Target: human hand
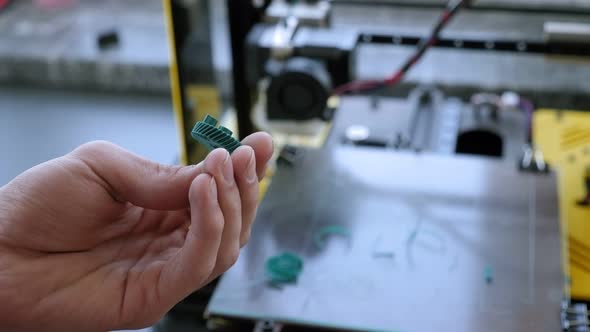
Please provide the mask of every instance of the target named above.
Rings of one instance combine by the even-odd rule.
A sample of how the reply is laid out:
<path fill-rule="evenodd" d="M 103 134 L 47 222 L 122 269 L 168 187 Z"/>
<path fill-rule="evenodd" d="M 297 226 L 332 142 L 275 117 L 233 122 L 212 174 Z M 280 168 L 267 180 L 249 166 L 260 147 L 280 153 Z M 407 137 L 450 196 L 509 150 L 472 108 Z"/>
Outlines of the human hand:
<path fill-rule="evenodd" d="M 237 259 L 240 247 L 247 242 L 257 206 L 258 182 L 272 153 L 272 142 L 269 134 L 257 133 L 245 139 L 242 146 L 230 156 L 225 150 L 215 150 L 199 165 L 185 167 L 160 165 L 143 159 L 109 143 L 95 142 L 84 145 L 67 155 L 37 166 L 25 172 L 0 189 L 0 330 L 37 331 L 70 330 L 98 331 L 139 328 L 152 325 L 179 301 L 226 271 Z"/>

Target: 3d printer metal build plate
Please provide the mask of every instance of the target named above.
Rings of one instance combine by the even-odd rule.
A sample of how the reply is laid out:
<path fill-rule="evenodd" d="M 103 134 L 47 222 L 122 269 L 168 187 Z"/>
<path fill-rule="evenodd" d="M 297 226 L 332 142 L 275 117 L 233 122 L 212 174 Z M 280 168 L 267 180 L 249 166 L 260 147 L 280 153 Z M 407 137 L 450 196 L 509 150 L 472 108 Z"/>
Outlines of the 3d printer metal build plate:
<path fill-rule="evenodd" d="M 513 164 L 492 159 L 392 152 L 373 148 L 341 146 L 322 150 L 307 150 L 296 164 L 279 168 L 261 206 L 249 245 L 245 247 L 236 265 L 224 275 L 209 304 L 207 313 L 211 317 L 253 321 L 268 320 L 289 325 L 364 331 L 560 331 L 559 315 L 564 286 L 561 261 L 556 184 L 554 175 L 520 174 Z M 296 253 L 304 260 L 304 267 L 296 283 L 277 288 L 268 286 L 264 281 L 266 259 L 285 251 Z M 328 237 L 323 247 L 314 246 L 314 235 L 329 225 L 349 229 L 350 237 Z"/>

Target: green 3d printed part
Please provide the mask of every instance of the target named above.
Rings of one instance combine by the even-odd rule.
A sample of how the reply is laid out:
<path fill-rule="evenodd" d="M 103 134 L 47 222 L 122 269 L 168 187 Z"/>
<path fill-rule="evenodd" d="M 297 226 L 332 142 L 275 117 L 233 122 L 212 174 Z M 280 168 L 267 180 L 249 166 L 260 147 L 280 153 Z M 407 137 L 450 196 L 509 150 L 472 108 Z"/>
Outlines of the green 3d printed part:
<path fill-rule="evenodd" d="M 231 153 L 241 145 L 240 142 L 232 137 L 232 131 L 222 126 L 217 127 L 218 121 L 214 117 L 207 115 L 204 120 L 196 123 L 191 133 L 192 137 L 201 144 L 207 147 L 210 151 L 219 148 L 223 148 Z"/>
<path fill-rule="evenodd" d="M 295 254 L 287 252 L 285 252 L 279 255 L 271 257 L 266 261 L 265 268 L 266 273 L 269 279 L 273 283 L 292 283 L 296 282 L 299 275 L 303 268 L 303 262 L 301 258 Z"/>
<path fill-rule="evenodd" d="M 493 282 L 494 276 L 493 268 L 490 266 L 486 266 L 484 269 L 484 278 L 487 284 L 491 284 Z"/>
<path fill-rule="evenodd" d="M 340 236 L 350 240 L 351 236 L 350 231 L 346 228 L 341 226 L 335 225 L 327 226 L 322 228 L 314 234 L 314 243 L 317 249 L 325 249 L 327 237 L 334 235 Z"/>

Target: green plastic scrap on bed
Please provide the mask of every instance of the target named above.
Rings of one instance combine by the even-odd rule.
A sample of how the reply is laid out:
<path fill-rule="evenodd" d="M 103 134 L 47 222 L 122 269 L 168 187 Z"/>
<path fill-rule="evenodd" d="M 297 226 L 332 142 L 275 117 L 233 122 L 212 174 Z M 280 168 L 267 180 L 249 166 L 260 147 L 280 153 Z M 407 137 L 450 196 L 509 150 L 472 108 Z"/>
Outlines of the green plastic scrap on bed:
<path fill-rule="evenodd" d="M 303 268 L 303 260 L 297 255 L 289 252 L 285 252 L 279 255 L 271 257 L 266 261 L 265 267 L 265 271 L 270 282 L 277 284 L 292 283 L 296 282 L 299 275 Z"/>
<path fill-rule="evenodd" d="M 324 249 L 326 245 L 327 238 L 334 235 L 346 238 L 346 239 L 350 240 L 351 236 L 350 230 L 342 226 L 336 225 L 333 225 L 324 227 L 317 231 L 314 235 L 314 243 L 317 249 Z"/>
<path fill-rule="evenodd" d="M 494 276 L 494 272 L 492 267 L 488 265 L 484 269 L 484 280 L 485 280 L 487 284 L 491 284 L 493 282 Z"/>
<path fill-rule="evenodd" d="M 191 133 L 192 137 L 201 144 L 208 148 L 210 151 L 219 148 L 225 148 L 230 154 L 241 145 L 239 141 L 232 137 L 233 134 L 231 130 L 222 126 L 218 126 L 218 120 L 208 114 L 203 120 L 196 123 Z"/>

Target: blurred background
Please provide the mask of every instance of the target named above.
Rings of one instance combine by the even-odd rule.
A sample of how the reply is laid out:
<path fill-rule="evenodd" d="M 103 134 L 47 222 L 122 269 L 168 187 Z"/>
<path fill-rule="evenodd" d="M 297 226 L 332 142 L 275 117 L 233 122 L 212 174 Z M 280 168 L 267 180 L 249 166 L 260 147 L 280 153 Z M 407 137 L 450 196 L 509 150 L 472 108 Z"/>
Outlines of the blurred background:
<path fill-rule="evenodd" d="M 1 137 L 0 150 L 3 156 L 0 171 L 0 184 L 4 184 L 19 173 L 36 164 L 68 152 L 80 144 L 94 139 L 107 139 L 148 158 L 167 163 L 179 162 L 179 148 L 171 100 L 169 72 L 170 52 L 162 3 L 158 0 L 138 1 L 131 0 L 119 1 L 25 1 L 0 2 L 0 125 Z M 186 49 L 185 66 L 187 73 L 211 84 L 218 77 L 227 92 L 231 65 L 225 10 L 222 1 L 213 2 L 211 7 L 202 1 L 186 1 L 193 22 L 199 22 Z M 211 38 L 215 38 L 217 42 L 212 45 Z"/>
<path fill-rule="evenodd" d="M 261 206 L 250 244 L 244 249 L 236 265 L 221 278 L 179 303 L 152 331 L 435 331 L 589 331 L 590 265 L 590 109 L 590 2 L 584 0 L 133 0 L 0 0 L 0 186 L 34 165 L 66 153 L 88 140 L 109 140 L 147 158 L 164 163 L 197 163 L 208 151 L 194 140 L 193 125 L 210 114 L 241 138 L 259 129 L 272 133 L 276 149 L 268 180 L 261 184 Z"/>

